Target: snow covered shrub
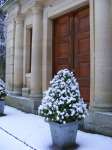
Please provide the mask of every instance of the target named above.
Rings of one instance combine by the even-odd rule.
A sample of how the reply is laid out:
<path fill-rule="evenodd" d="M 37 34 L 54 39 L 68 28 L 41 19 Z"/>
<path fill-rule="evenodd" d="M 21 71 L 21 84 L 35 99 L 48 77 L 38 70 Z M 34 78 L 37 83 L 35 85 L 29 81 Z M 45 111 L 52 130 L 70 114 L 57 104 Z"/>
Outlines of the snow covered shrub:
<path fill-rule="evenodd" d="M 70 122 L 83 119 L 87 113 L 86 104 L 84 104 L 83 100 L 80 96 L 79 86 L 77 81 L 72 72 L 71 72 L 67 69 L 62 69 L 64 70 L 60 70 L 54 77 L 52 81 L 50 82 L 50 86 L 45 96 L 42 101 L 42 103 L 39 107 L 38 111 L 39 115 L 44 116 L 47 121 L 51 121 L 64 124 Z"/>
<path fill-rule="evenodd" d="M 7 97 L 7 92 L 6 87 L 4 81 L 0 79 L 0 97 L 1 99 L 5 97 L 6 95 Z"/>

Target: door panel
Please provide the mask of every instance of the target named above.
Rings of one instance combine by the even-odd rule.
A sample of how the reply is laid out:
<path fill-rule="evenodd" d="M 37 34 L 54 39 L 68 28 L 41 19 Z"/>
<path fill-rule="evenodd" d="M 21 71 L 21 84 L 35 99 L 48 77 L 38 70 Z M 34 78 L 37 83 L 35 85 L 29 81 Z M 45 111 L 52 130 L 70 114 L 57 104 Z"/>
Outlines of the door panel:
<path fill-rule="evenodd" d="M 67 68 L 72 70 L 73 71 L 74 71 L 79 83 L 80 87 L 81 95 L 87 103 L 90 99 L 90 32 L 89 13 L 89 7 L 86 7 L 81 9 L 62 16 L 54 20 L 54 31 L 53 38 L 54 36 L 53 45 L 53 66 L 54 74 L 58 72 L 57 71 L 63 68 Z"/>
<path fill-rule="evenodd" d="M 84 8 L 86 9 L 83 9 L 74 14 L 74 22 L 75 27 L 74 40 L 74 54 L 75 52 L 74 59 L 74 72 L 75 72 L 78 79 L 79 85 L 80 85 L 81 95 L 85 100 L 87 102 L 89 102 L 90 98 L 90 32 L 89 15 L 89 8 Z"/>
<path fill-rule="evenodd" d="M 70 27 L 70 15 L 68 14 L 54 20 L 54 51 L 53 55 L 55 56 L 53 56 L 54 62 L 54 73 L 57 73 L 58 70 L 63 68 L 67 68 L 71 69 L 72 63 L 71 64 L 72 59 L 71 56 L 74 56 L 70 53 L 72 52 L 71 49 L 71 42 Z"/>

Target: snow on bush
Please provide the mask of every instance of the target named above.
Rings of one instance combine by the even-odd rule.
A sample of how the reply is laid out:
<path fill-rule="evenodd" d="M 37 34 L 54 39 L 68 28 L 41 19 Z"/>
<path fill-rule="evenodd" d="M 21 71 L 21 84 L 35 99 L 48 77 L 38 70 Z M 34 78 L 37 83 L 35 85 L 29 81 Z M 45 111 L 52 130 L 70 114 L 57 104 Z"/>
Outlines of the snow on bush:
<path fill-rule="evenodd" d="M 48 121 L 51 121 L 64 124 L 70 122 L 83 119 L 87 113 L 86 104 L 84 104 L 83 100 L 80 96 L 79 86 L 77 81 L 72 72 L 71 72 L 67 69 L 63 69 L 58 72 L 57 75 L 55 75 L 53 79 L 50 83 L 50 86 L 45 96 L 42 101 L 42 103 L 39 107 L 38 113 L 42 116 Z"/>
<path fill-rule="evenodd" d="M 5 98 L 3 97 L 7 96 L 7 92 L 6 87 L 4 81 L 0 79 L 0 98 Z"/>

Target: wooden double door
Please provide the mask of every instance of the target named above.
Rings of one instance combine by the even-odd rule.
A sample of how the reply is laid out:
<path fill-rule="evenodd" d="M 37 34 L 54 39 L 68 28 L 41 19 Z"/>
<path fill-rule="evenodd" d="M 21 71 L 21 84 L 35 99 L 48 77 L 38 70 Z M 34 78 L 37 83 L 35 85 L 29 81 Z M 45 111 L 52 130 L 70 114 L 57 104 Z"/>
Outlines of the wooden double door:
<path fill-rule="evenodd" d="M 73 71 L 78 80 L 80 87 L 81 95 L 88 104 L 90 100 L 90 29 L 89 12 L 89 8 L 90 7 L 86 6 L 74 12 L 69 13 L 62 16 L 54 20 L 53 45 L 53 70 L 54 74 L 58 72 L 57 71 L 63 68 L 67 68 Z"/>

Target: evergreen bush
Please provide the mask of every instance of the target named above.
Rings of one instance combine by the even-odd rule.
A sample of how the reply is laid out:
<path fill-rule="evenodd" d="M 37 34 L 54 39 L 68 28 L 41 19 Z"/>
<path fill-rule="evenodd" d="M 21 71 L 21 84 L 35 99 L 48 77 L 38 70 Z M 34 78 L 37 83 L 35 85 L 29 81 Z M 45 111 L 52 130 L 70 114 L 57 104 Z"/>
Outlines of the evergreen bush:
<path fill-rule="evenodd" d="M 39 107 L 38 111 L 39 115 L 43 116 L 48 121 L 56 122 L 62 124 L 79 120 L 83 119 L 87 113 L 86 105 L 83 100 L 80 96 L 79 85 L 77 81 L 72 72 L 71 72 L 67 69 L 62 69 L 64 70 L 60 70 L 54 77 L 50 83 L 50 86 L 45 96 L 42 100 L 42 104 Z"/>

